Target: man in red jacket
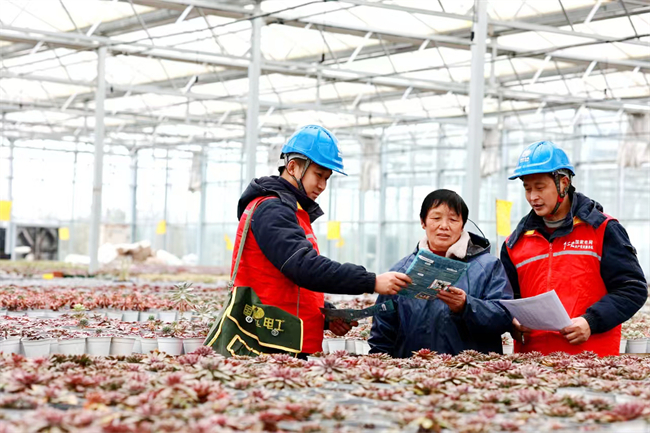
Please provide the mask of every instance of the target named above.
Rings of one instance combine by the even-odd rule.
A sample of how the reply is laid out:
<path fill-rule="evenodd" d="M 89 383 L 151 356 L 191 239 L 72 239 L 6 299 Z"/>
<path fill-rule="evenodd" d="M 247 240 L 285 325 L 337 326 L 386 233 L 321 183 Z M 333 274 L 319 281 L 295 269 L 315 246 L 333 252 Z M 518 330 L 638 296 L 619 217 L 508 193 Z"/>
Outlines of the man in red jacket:
<path fill-rule="evenodd" d="M 412 281 L 404 273 L 390 272 L 379 275 L 369 272 L 363 267 L 348 263 L 338 263 L 319 254 L 317 242 L 311 223 L 324 214 L 315 201 L 324 190 L 333 171 L 345 174 L 337 140 L 331 132 L 321 126 L 309 125 L 297 131 L 282 148 L 281 175 L 254 179 L 239 199 L 238 218 L 240 222 L 233 251 L 238 250 L 246 216 L 256 204 L 251 223 L 251 231 L 247 237 L 235 285 L 252 287 L 262 303 L 278 307 L 301 318 L 304 324 L 303 352 L 313 353 L 321 350 L 325 323 L 320 308 L 324 306 L 324 293 L 345 294 L 353 295 L 366 293 L 395 294 Z M 349 330 L 349 326 L 338 323 L 332 330 L 340 334 Z"/>
<path fill-rule="evenodd" d="M 520 352 L 538 351 L 544 354 L 561 351 L 573 354 L 591 350 L 600 356 L 619 355 L 621 324 L 635 314 L 647 300 L 647 285 L 634 249 L 624 228 L 612 217 L 605 214 L 598 203 L 575 191 L 571 183 L 575 171 L 564 151 L 547 140 L 530 145 L 521 155 L 518 165 L 510 179 L 522 178 L 526 199 L 533 209 L 522 220 L 503 245 L 501 257 L 516 298 L 530 297 L 555 290 L 573 323 L 559 332 L 533 330 L 523 327 L 514 319 L 515 349 Z"/>

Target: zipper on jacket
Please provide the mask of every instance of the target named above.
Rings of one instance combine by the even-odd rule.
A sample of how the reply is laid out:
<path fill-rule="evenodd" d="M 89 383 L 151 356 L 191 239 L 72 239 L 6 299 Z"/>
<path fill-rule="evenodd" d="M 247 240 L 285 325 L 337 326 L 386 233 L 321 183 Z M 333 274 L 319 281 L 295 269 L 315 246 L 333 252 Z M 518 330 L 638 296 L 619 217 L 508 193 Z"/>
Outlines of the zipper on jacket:
<path fill-rule="evenodd" d="M 552 290 L 551 289 L 551 269 L 552 265 L 553 249 L 552 241 L 550 241 L 549 244 L 549 250 L 548 265 L 547 286 L 548 291 Z"/>

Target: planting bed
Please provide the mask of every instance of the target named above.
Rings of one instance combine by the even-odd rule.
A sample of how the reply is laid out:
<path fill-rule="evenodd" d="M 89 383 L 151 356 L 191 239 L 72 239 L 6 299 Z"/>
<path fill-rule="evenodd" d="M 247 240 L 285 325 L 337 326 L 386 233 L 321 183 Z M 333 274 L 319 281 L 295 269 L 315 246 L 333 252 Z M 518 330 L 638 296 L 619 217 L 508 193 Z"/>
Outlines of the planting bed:
<path fill-rule="evenodd" d="M 199 345 L 215 315 L 228 295 L 223 283 L 178 288 L 170 284 L 119 283 L 88 279 L 0 280 L 0 326 L 0 392 L 0 432 L 201 432 L 246 431 L 331 432 L 398 431 L 412 432 L 573 431 L 650 432 L 650 357 L 628 355 L 600 359 L 591 354 L 570 357 L 561 353 L 544 357 L 533 354 L 500 355 L 465 352 L 457 356 L 439 355 L 423 350 L 410 359 L 394 359 L 381 355 L 356 356 L 336 349 L 342 347 L 364 353 L 371 323 L 364 320 L 340 342 L 327 332 L 329 354 L 318 354 L 304 362 L 284 355 L 226 359 Z M 648 336 L 648 307 L 624 326 L 624 335 L 639 340 Z M 368 296 L 336 302 L 338 308 L 363 308 L 375 302 Z"/>
<path fill-rule="evenodd" d="M 439 431 L 481 432 L 496 431 L 579 431 L 647 432 L 650 415 L 650 359 L 645 357 L 596 358 L 591 356 L 482 355 L 468 351 L 456 357 L 421 352 L 411 359 L 396 360 L 376 355 L 357 357 L 340 352 L 303 361 L 284 355 L 256 358 L 225 359 L 202 347 L 194 353 L 172 358 L 159 353 L 106 357 L 52 355 L 45 358 L 28 359 L 18 355 L 1 355 L 0 432 L 198 432 L 253 431 L 343 432 L 380 431 L 432 432 Z"/>

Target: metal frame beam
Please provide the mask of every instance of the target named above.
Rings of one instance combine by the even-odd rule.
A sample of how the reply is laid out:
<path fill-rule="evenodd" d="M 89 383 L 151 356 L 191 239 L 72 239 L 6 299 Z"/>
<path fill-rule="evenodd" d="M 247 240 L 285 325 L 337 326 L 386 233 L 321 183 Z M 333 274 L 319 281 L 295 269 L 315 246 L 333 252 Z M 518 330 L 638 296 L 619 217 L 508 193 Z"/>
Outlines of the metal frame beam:
<path fill-rule="evenodd" d="M 245 160 L 246 168 L 246 181 L 250 181 L 255 178 L 257 159 L 257 154 L 256 150 L 259 137 L 258 132 L 260 104 L 259 93 L 259 83 L 260 79 L 262 58 L 261 47 L 262 18 L 254 18 L 252 22 L 250 57 L 250 62 L 248 72 L 248 94 L 245 137 L 245 142 L 246 156 Z M 257 0 L 255 6 L 254 15 L 259 15 L 261 11 L 261 0 Z"/>
<path fill-rule="evenodd" d="M 480 199 L 481 175 L 481 157 L 483 149 L 484 130 L 483 125 L 483 104 L 485 83 L 484 74 L 487 31 L 487 0 L 475 0 L 474 7 L 476 14 L 476 21 L 473 28 L 474 42 L 472 49 L 472 56 L 470 90 L 470 99 L 468 121 L 468 135 L 466 149 L 466 170 L 463 194 L 468 204 L 470 219 L 478 223 Z"/>
<path fill-rule="evenodd" d="M 435 90 L 443 92 L 451 91 L 455 93 L 468 94 L 468 86 L 462 83 L 439 82 L 432 80 L 415 79 L 396 76 L 375 76 L 354 71 L 311 64 L 309 65 L 297 62 L 262 61 L 262 70 L 292 75 L 319 74 L 325 78 L 337 81 L 368 83 L 376 85 L 407 88 L 411 87 L 428 90 Z M 235 58 L 231 56 L 215 55 L 208 53 L 197 53 L 193 58 L 214 62 L 219 65 L 237 68 L 247 68 L 250 64 L 250 60 L 243 58 Z M 584 62 L 601 62 L 613 67 L 617 65 L 629 68 L 642 68 L 650 70 L 650 62 L 631 60 L 594 59 L 583 56 L 572 55 L 573 60 L 579 59 Z M 524 92 L 528 95 L 522 97 L 515 94 L 502 94 L 506 99 L 542 99 L 546 96 L 553 97 L 553 95 L 536 95 L 530 92 Z M 184 50 L 178 52 L 172 48 L 170 53 L 165 54 L 165 58 L 172 58 L 183 61 L 192 61 L 183 54 Z M 128 47 L 128 49 L 114 45 L 110 49 L 124 50 L 129 51 L 136 55 L 143 55 L 144 51 Z M 171 94 L 161 89 L 146 89 L 147 86 L 138 86 L 149 92 L 160 91 L 160 94 Z M 552 55 L 558 60 L 565 59 L 566 55 L 556 53 Z M 510 50 L 516 53 L 522 50 L 503 47 L 497 44 L 497 48 Z M 94 41 L 95 37 L 77 37 L 92 39 L 91 46 L 103 41 Z M 3 36 L 4 28 L 0 25 L 0 40 L 8 36 Z M 162 48 L 148 46 L 154 50 L 166 50 Z M 174 96 L 181 96 L 178 92 L 171 91 Z M 49 41 L 51 36 L 44 35 Z M 24 37 L 34 37 L 25 34 Z M 151 55 L 154 51 L 148 51 Z M 209 98 L 214 99 L 211 94 Z M 193 93 L 189 96 L 197 95 Z"/>
<path fill-rule="evenodd" d="M 94 132 L 95 140 L 93 192 L 92 197 L 91 219 L 89 249 L 90 261 L 89 274 L 95 274 L 99 268 L 98 255 L 101 219 L 102 215 L 102 194 L 103 172 L 103 156 L 104 152 L 103 148 L 104 134 L 104 99 L 106 91 L 105 71 L 107 50 L 105 46 L 98 49 L 97 76 L 97 96 L 95 102 L 95 123 Z"/>

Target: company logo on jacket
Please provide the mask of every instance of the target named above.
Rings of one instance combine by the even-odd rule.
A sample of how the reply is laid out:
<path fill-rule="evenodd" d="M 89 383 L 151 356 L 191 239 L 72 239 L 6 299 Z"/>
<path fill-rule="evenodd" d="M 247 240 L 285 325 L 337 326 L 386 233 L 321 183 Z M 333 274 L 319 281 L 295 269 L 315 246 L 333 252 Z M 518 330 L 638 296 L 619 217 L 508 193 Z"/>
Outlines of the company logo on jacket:
<path fill-rule="evenodd" d="M 585 250 L 589 250 L 593 251 L 594 249 L 593 240 L 575 240 L 573 241 L 567 241 L 563 243 L 563 249 L 566 250 L 568 246 L 568 248 L 572 249 Z"/>

